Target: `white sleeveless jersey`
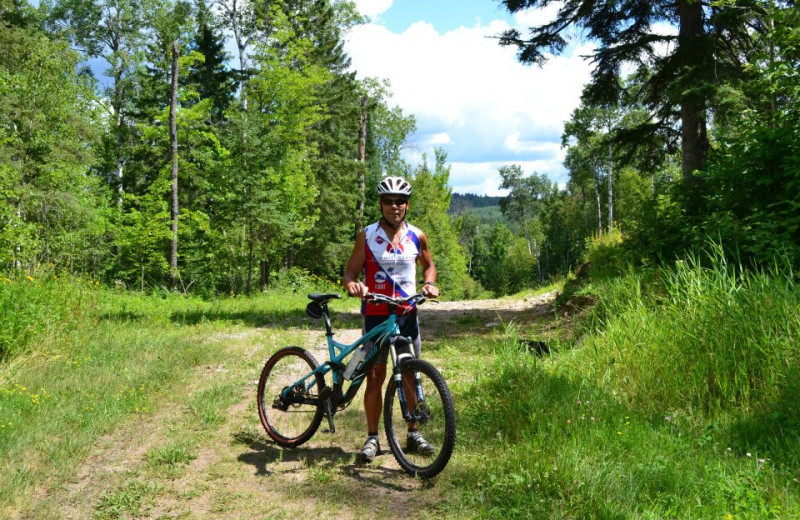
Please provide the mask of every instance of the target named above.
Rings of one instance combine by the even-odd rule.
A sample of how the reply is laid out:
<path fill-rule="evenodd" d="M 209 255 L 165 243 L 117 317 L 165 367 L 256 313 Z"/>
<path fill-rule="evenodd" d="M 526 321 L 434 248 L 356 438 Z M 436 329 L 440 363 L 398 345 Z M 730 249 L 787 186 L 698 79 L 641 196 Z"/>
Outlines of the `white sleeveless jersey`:
<path fill-rule="evenodd" d="M 365 282 L 370 292 L 396 297 L 407 297 L 416 293 L 416 265 L 417 259 L 420 254 L 420 245 L 419 236 L 423 233 L 417 228 L 404 221 L 401 237 L 397 246 L 393 247 L 391 241 L 378 222 L 366 227 L 366 259 L 364 267 Z M 361 311 L 367 315 L 389 315 L 387 305 L 366 304 Z M 398 308 L 398 314 L 404 309 Z"/>

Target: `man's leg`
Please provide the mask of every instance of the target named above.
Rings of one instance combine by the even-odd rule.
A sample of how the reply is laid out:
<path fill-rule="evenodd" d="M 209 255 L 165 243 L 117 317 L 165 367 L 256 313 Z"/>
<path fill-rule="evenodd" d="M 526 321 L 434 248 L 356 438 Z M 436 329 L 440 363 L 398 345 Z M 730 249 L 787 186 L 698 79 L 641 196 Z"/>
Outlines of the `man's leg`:
<path fill-rule="evenodd" d="M 385 380 L 387 367 L 386 363 L 379 364 L 375 363 L 371 369 L 367 376 L 367 384 L 364 397 L 364 405 L 367 421 L 368 434 L 377 434 L 378 430 L 380 417 L 382 410 L 382 388 Z"/>
<path fill-rule="evenodd" d="M 375 363 L 367 375 L 367 384 L 364 397 L 364 407 L 367 419 L 368 437 L 358 457 L 362 462 L 371 462 L 378 453 L 380 449 L 378 439 L 378 426 L 382 409 L 382 388 L 386 373 L 386 363 Z"/>

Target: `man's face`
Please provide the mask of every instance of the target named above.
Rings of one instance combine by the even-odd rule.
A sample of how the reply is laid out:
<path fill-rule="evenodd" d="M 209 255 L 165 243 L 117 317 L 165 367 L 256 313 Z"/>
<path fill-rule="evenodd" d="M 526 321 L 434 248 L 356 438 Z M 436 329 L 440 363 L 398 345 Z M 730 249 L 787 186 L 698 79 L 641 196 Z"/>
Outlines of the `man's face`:
<path fill-rule="evenodd" d="M 408 198 L 396 195 L 387 195 L 380 198 L 381 209 L 383 217 L 392 225 L 398 225 L 404 219 L 408 206 Z"/>

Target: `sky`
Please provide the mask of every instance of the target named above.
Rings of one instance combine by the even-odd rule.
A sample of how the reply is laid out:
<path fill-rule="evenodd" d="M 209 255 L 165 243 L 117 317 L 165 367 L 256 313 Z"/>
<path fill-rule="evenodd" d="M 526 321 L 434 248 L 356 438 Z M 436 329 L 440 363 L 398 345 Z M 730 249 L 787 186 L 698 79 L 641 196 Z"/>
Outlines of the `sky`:
<path fill-rule="evenodd" d="M 418 165 L 424 155 L 432 164 L 434 147 L 444 148 L 451 168 L 450 183 L 454 192 L 501 196 L 499 168 L 504 165 L 519 164 L 525 173 L 543 173 L 562 186 L 568 177 L 563 164 L 564 152 L 560 143 L 564 123 L 578 105 L 583 85 L 589 80 L 590 64 L 585 57 L 593 49 L 587 44 L 578 42 L 540 68 L 523 65 L 516 60 L 516 48 L 501 47 L 493 37 L 513 26 L 523 30 L 551 20 L 555 10 L 534 10 L 513 17 L 494 0 L 354 0 L 359 11 L 370 18 L 371 22 L 354 28 L 346 36 L 346 50 L 359 77 L 388 78 L 393 94 L 391 102 L 416 119 L 417 131 L 411 137 L 406 159 Z"/>

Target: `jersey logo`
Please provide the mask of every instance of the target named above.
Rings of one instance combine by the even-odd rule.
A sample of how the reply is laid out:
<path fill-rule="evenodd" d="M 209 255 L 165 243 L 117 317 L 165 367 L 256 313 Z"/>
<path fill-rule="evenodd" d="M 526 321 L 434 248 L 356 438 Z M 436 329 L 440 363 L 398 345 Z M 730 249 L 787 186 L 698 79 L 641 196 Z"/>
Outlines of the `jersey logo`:
<path fill-rule="evenodd" d="M 404 252 L 404 248 L 401 242 L 398 244 L 397 248 L 393 248 L 391 243 L 388 243 L 386 251 L 389 253 L 397 254 L 401 254 Z"/>

